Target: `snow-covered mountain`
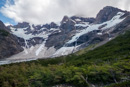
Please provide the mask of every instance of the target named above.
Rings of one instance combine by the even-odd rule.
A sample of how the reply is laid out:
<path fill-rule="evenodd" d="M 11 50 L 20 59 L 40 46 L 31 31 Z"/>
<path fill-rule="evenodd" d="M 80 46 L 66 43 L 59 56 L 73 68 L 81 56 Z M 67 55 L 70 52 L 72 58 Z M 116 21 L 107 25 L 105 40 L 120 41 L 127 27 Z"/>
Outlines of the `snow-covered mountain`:
<path fill-rule="evenodd" d="M 64 17 L 61 22 L 57 23 L 51 22 L 53 23 L 48 24 L 38 25 L 31 24 L 26 22 L 20 23 L 14 26 L 7 26 L 10 28 L 10 32 L 14 35 L 17 36 L 18 40 L 19 43 L 24 50 L 23 52 L 17 54 L 12 56 L 13 57 L 8 58 L 8 60 L 30 60 L 40 58 L 47 58 L 60 56 L 67 55 L 82 49 L 92 44 L 103 43 L 107 42 L 112 39 L 114 38 L 120 33 L 127 29 L 127 27 L 130 27 L 130 13 L 126 11 L 120 10 L 120 9 L 108 6 L 104 8 L 98 13 L 98 14 L 96 18 L 87 18 L 74 16 L 72 17 L 64 16 Z"/>

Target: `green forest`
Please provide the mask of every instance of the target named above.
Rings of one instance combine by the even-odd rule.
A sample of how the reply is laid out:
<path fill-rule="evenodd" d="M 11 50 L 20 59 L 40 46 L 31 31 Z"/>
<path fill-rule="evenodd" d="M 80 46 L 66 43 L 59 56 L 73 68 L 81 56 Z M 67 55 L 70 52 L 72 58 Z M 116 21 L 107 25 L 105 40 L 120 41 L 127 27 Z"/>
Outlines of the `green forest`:
<path fill-rule="evenodd" d="M 97 87 L 102 87 L 100 86 L 107 87 L 130 87 L 130 31 L 127 31 L 127 32 L 121 35 L 104 45 L 89 51 L 87 49 L 92 47 L 93 46 L 89 46 L 89 47 L 78 52 L 70 55 L 56 58 L 45 59 L 35 60 L 36 61 L 18 63 L 5 65 L 0 66 L 0 87 L 54 87 L 61 84 L 70 86 L 75 87 L 91 87 L 94 85 Z"/>

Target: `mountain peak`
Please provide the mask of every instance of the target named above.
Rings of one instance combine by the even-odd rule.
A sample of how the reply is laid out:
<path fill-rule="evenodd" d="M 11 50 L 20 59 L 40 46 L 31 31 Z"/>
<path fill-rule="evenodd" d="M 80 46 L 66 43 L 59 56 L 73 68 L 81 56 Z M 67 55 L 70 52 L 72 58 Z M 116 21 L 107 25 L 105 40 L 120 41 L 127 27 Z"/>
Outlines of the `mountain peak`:
<path fill-rule="evenodd" d="M 110 6 L 106 6 L 102 9 L 118 9 L 118 8 Z"/>
<path fill-rule="evenodd" d="M 8 29 L 0 19 L 0 30 L 4 30 L 9 31 Z"/>
<path fill-rule="evenodd" d="M 21 22 L 23 23 L 19 23 L 13 27 L 17 27 L 15 28 L 19 27 L 24 28 L 29 26 L 29 23 L 25 22 Z"/>
<path fill-rule="evenodd" d="M 75 26 L 74 26 L 76 22 L 67 16 L 64 16 L 61 22 L 61 24 L 60 28 L 66 30 L 70 30 L 68 31 L 75 29 Z"/>
<path fill-rule="evenodd" d="M 64 16 L 61 22 L 61 24 L 65 23 L 65 22 L 69 21 L 69 17 L 68 16 Z"/>
<path fill-rule="evenodd" d="M 112 19 L 118 12 L 126 12 L 122 10 L 111 6 L 107 6 L 105 7 L 101 10 L 99 12 L 97 15 L 96 19 L 96 23 L 102 23 Z"/>

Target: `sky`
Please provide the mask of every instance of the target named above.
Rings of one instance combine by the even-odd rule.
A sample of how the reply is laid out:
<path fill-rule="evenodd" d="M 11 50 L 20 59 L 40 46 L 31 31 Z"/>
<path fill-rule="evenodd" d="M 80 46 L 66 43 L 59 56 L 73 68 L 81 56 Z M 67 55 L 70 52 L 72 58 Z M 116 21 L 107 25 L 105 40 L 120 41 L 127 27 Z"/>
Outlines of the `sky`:
<path fill-rule="evenodd" d="M 8 17 L 7 17 L 3 14 L 2 14 L 1 10 L 0 12 L 0 20 L 6 24 L 6 25 L 13 24 L 14 25 L 18 23 L 13 20 L 15 19 L 12 19 Z M 4 7 L 5 3 L 6 5 L 6 0 L 0 0 L 0 9 L 3 7 Z"/>
<path fill-rule="evenodd" d="M 64 16 L 66 15 L 70 17 L 71 16 L 75 16 L 92 17 L 96 17 L 96 15 L 102 8 L 106 6 L 110 6 L 117 7 L 124 10 L 130 11 L 130 0 L 0 0 L 0 20 L 2 20 L 6 25 L 11 24 L 15 25 L 16 24 L 19 22 L 28 22 L 32 24 L 43 24 L 53 22 L 51 21 L 57 22 L 61 21 Z"/>

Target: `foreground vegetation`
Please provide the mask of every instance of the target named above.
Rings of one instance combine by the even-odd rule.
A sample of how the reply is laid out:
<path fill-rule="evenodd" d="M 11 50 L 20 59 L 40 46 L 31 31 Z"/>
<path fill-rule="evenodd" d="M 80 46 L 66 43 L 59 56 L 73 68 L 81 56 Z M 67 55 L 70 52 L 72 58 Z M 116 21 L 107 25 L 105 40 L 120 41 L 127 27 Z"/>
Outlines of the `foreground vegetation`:
<path fill-rule="evenodd" d="M 38 60 L 34 61 L 16 64 L 13 64 L 0 66 L 0 87 L 51 87 L 55 85 L 62 84 L 71 85 L 77 87 L 92 87 L 92 85 L 98 86 L 113 87 L 129 87 L 130 85 L 130 32 L 125 33 L 127 34 L 122 35 L 102 46 L 90 51 L 82 50 L 82 52 L 78 52 L 83 55 L 76 55 L 77 53 L 75 54 L 69 55 L 65 57 L 61 57 L 53 59 Z"/>

